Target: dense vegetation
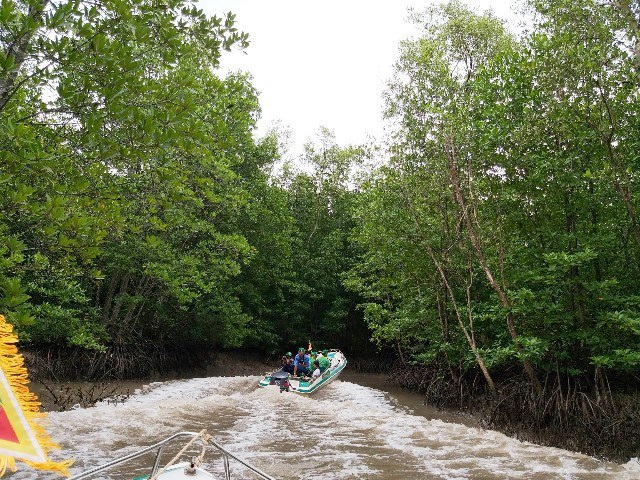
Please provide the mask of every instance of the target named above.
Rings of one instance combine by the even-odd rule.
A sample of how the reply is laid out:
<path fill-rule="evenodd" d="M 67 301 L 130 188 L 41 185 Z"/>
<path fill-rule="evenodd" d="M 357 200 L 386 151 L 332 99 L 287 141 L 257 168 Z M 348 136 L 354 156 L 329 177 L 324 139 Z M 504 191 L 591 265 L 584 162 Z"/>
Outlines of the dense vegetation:
<path fill-rule="evenodd" d="M 337 276 L 352 266 L 354 256 L 346 237 L 352 226 L 348 212 L 354 194 L 344 188 L 350 163 L 358 151 L 338 148 L 325 131 L 319 144 L 308 144 L 306 173 L 267 174 L 279 160 L 278 139 L 274 134 L 255 141 L 252 133 L 260 112 L 257 95 L 246 75 L 234 74 L 221 78 L 214 73 L 223 50 L 246 47 L 248 36 L 235 30 L 233 16 L 210 18 L 184 0 L 156 1 L 55 2 L 27 0 L 2 2 L 0 44 L 0 306 L 27 345 L 132 353 L 161 348 L 235 348 L 250 344 L 268 353 L 319 337 L 327 342 L 358 343 L 350 324 L 359 324 L 360 343 L 368 338 L 361 314 L 356 314 L 354 294 L 348 294 Z"/>
<path fill-rule="evenodd" d="M 397 125 L 388 163 L 371 174 L 360 195 L 356 239 L 365 252 L 350 279 L 371 301 L 365 307 L 374 338 L 393 344 L 424 363 L 441 362 L 453 377 L 470 368 L 481 370 L 489 389 L 496 390 L 491 370 L 519 363 L 537 391 L 542 388 L 538 372 L 561 372 L 572 376 L 589 372 L 598 383 L 604 371 L 638 372 L 640 365 L 640 242 L 638 181 L 640 126 L 638 11 L 589 1 L 567 1 L 535 2 L 537 13 L 534 31 L 517 41 L 492 15 L 476 16 L 455 2 L 415 19 L 426 24 L 424 37 L 403 44 L 396 77 L 387 95 L 387 114 Z"/>
<path fill-rule="evenodd" d="M 209 18 L 185 0 L 85 1 L 6 0 L 0 10 L 0 311 L 8 316 L 26 345 L 135 355 L 144 351 L 253 347 L 268 354 L 312 340 L 354 351 L 374 344 L 394 348 L 403 364 L 425 365 L 432 378 L 457 388 L 480 374 L 482 389 L 499 398 L 507 378 L 522 375 L 543 423 L 549 404 L 591 413 L 605 405 L 618 410 L 611 391 L 636 391 L 640 367 L 640 5 L 637 1 L 530 0 L 531 28 L 517 37 L 491 14 L 477 15 L 455 1 L 414 16 L 423 34 L 402 44 L 395 75 L 386 94 L 386 116 L 395 132 L 387 145 L 377 149 L 339 147 L 327 129 L 307 145 L 298 170 L 282 163 L 278 131 L 256 140 L 253 131 L 260 112 L 257 93 L 246 74 L 216 75 L 223 50 L 246 47 L 248 36 L 235 30 L 233 15 Z M 365 160 L 374 160 L 378 167 L 364 170 Z M 637 411 L 626 418 L 635 426 Z"/>
<path fill-rule="evenodd" d="M 421 38 L 405 42 L 387 96 L 386 114 L 396 128 L 386 164 L 370 174 L 358 199 L 356 241 L 364 253 L 347 281 L 368 299 L 364 309 L 375 340 L 395 345 L 401 357 L 430 367 L 413 384 L 425 390 L 432 400 L 458 404 L 484 391 L 500 399 L 484 411 L 489 421 L 502 417 L 527 429 L 554 428 L 559 437 L 580 436 L 580 442 L 563 444 L 601 453 L 603 443 L 611 442 L 607 455 L 637 454 L 638 430 L 640 411 L 627 393 L 637 391 L 640 369 L 640 233 L 638 211 L 640 204 L 640 4 L 636 2 L 532 1 L 533 29 L 516 39 L 493 15 L 477 15 L 455 2 L 414 17 L 424 28 Z"/>

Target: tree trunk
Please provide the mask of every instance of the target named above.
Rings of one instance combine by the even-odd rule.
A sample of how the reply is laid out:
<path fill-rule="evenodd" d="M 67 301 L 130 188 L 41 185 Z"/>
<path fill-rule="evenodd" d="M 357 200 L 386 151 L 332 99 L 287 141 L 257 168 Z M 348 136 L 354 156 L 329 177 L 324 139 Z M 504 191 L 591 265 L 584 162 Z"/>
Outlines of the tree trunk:
<path fill-rule="evenodd" d="M 445 145 L 445 153 L 448 160 L 450 178 L 453 191 L 454 200 L 458 205 L 461 211 L 469 238 L 474 249 L 478 260 L 491 286 L 496 293 L 502 306 L 507 310 L 506 320 L 508 331 L 519 352 L 523 349 L 517 342 L 518 336 L 515 327 L 513 316 L 509 313 L 510 303 L 504 290 L 500 284 L 496 281 L 486 260 L 478 232 L 479 226 L 477 219 L 477 211 L 473 205 L 473 212 L 475 224 L 469 213 L 469 209 L 462 194 L 458 172 L 459 170 L 454 143 L 449 139 Z M 522 361 L 525 370 L 538 394 L 542 394 L 542 387 L 532 366 L 528 360 L 524 359 Z"/>
<path fill-rule="evenodd" d="M 437 292 L 436 295 L 439 323 L 441 328 L 441 335 L 444 348 L 443 351 L 445 356 L 452 380 L 456 383 L 459 383 L 459 378 L 455 372 L 446 349 L 449 342 L 449 337 L 448 320 L 446 310 L 446 306 L 443 302 L 439 292 Z M 445 290 L 444 294 L 446 299 L 447 292 Z"/>
<path fill-rule="evenodd" d="M 398 351 L 400 360 L 401 360 L 403 367 L 407 365 L 401 347 L 399 339 L 397 342 L 396 340 L 396 344 Z"/>
<path fill-rule="evenodd" d="M 118 320 L 121 308 L 124 301 L 125 294 L 127 293 L 128 285 L 130 278 L 130 274 L 127 272 L 123 278 L 117 300 L 111 315 L 110 323 L 115 324 Z"/>
<path fill-rule="evenodd" d="M 614 188 L 623 202 L 629 219 L 631 223 L 631 229 L 637 244 L 640 248 L 640 225 L 638 224 L 636 211 L 632 201 L 629 176 L 625 167 L 624 162 L 620 162 L 615 152 L 613 141 L 616 125 L 613 113 L 610 107 L 606 92 L 600 82 L 596 79 L 596 84 L 599 90 L 601 100 L 606 110 L 609 123 L 609 130 L 607 134 L 602 136 L 602 140 L 605 142 L 613 175 Z"/>
<path fill-rule="evenodd" d="M 115 292 L 116 287 L 118 283 L 120 276 L 120 272 L 117 268 L 112 274 L 107 291 L 106 297 L 102 309 L 102 320 L 105 325 L 108 321 Z"/>
<path fill-rule="evenodd" d="M 591 180 L 589 180 L 588 185 L 588 191 L 591 196 L 592 200 L 590 203 L 591 207 L 591 225 L 592 227 L 591 234 L 593 238 L 597 238 L 598 228 L 598 219 L 597 212 L 595 206 L 597 204 L 594 192 L 594 182 Z M 596 256 L 594 260 L 594 264 L 595 278 L 597 282 L 601 282 L 603 278 L 602 268 L 600 262 L 600 256 Z"/>
<path fill-rule="evenodd" d="M 15 82 L 20 72 L 27 55 L 31 41 L 35 33 L 42 25 L 44 9 L 50 0 L 40 0 L 36 2 L 31 2 L 24 22 L 25 26 L 24 29 L 4 53 L 6 58 L 13 57 L 14 62 L 13 67 L 2 76 L 0 76 L 0 112 L 4 109 L 6 105 L 15 92 Z"/>
<path fill-rule="evenodd" d="M 477 363 L 482 372 L 493 395 L 496 396 L 497 392 L 494 381 L 485 365 L 482 357 L 476 347 L 475 341 L 470 336 L 465 326 L 458 308 L 454 293 L 449 284 L 444 270 L 436 258 L 432 248 L 428 245 L 424 236 L 422 225 L 405 189 L 404 194 L 405 200 L 410 211 L 418 232 L 425 245 L 425 247 L 431 258 L 441 278 L 443 284 L 451 299 L 458 321 L 458 323 L 475 357 Z"/>
<path fill-rule="evenodd" d="M 633 51 L 636 68 L 640 68 L 640 2 L 637 0 L 618 0 L 611 3 L 622 13 L 622 15 L 627 19 L 629 27 L 635 34 L 635 43 Z"/>
<path fill-rule="evenodd" d="M 128 307 L 123 321 L 119 322 L 117 338 L 117 343 L 122 343 L 122 339 L 132 331 L 133 331 L 135 327 L 131 325 L 134 318 L 134 313 L 138 305 L 144 305 L 144 296 L 147 292 L 147 286 L 149 285 L 151 278 L 147 276 L 143 276 L 138 283 L 133 294 L 136 299 L 132 299 Z M 137 297 L 143 297 L 141 301 L 137 302 Z M 138 309 L 138 316 L 140 312 L 140 309 Z"/>
<path fill-rule="evenodd" d="M 474 335 L 470 335 L 462 320 L 462 316 L 460 312 L 455 298 L 454 293 L 449 284 L 444 271 L 442 267 L 435 257 L 431 248 L 427 247 L 429 253 L 440 275 L 442 281 L 448 292 L 461 329 L 475 357 L 477 363 L 482 372 L 485 379 L 493 396 L 497 396 L 497 391 L 493 380 L 476 345 Z M 468 313 L 471 319 L 471 312 Z"/>

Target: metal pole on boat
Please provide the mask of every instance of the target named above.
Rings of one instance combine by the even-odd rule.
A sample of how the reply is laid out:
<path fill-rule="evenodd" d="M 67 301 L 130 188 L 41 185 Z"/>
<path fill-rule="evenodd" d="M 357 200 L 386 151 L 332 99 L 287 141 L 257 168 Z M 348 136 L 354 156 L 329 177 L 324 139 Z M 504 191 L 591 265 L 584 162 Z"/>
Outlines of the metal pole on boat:
<path fill-rule="evenodd" d="M 225 478 L 226 480 L 230 480 L 231 478 L 230 468 L 229 463 L 229 458 L 227 454 L 223 452 L 223 458 L 225 474 Z"/>
<path fill-rule="evenodd" d="M 258 474 L 262 479 L 269 480 L 276 480 L 271 476 L 257 468 L 241 459 L 232 453 L 227 450 L 211 438 L 208 441 L 209 444 L 213 446 L 217 449 L 223 454 L 225 462 L 229 463 L 228 457 L 234 460 L 242 465 L 254 473 Z M 228 476 L 226 480 L 230 480 L 230 471 Z"/>
<path fill-rule="evenodd" d="M 161 445 L 158 450 L 151 473 L 149 478 L 151 478 L 156 474 L 159 467 L 160 461 L 161 456 L 163 451 L 164 445 Z"/>

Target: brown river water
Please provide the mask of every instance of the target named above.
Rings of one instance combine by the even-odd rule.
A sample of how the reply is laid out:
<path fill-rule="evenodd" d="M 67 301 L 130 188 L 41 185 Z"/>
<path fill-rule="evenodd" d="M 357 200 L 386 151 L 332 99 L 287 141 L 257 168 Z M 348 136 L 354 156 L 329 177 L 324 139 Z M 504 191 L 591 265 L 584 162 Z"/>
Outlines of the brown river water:
<path fill-rule="evenodd" d="M 74 473 L 153 444 L 178 431 L 199 431 L 204 428 L 229 450 L 278 479 L 533 479 L 640 479 L 640 464 L 635 460 L 622 464 L 603 462 L 583 454 L 522 442 L 497 432 L 477 428 L 473 419 L 440 412 L 423 405 L 420 396 L 388 385 L 382 376 L 353 374 L 347 371 L 337 380 L 311 396 L 257 388 L 259 376 L 211 377 L 151 383 L 121 403 L 100 402 L 98 406 L 48 414 L 48 430 L 62 449 L 52 457 L 75 459 Z M 149 472 L 153 456 L 136 460 L 129 468 L 108 471 L 95 478 L 106 480 L 130 479 Z M 20 466 L 20 471 L 5 477 L 11 480 L 39 479 L 52 480 L 60 477 Z M 219 456 L 211 453 L 203 467 L 222 478 L 223 466 Z M 256 478 L 238 466 L 232 470 L 232 479 Z M 168 449 L 163 458 L 170 460 L 182 445 L 178 444 L 172 449 Z"/>

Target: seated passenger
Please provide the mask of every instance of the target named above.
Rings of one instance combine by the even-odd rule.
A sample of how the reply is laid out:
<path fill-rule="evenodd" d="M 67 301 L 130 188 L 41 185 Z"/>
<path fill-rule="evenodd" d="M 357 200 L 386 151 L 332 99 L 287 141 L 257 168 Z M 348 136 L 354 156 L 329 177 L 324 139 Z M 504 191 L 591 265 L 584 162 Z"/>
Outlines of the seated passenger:
<path fill-rule="evenodd" d="M 322 373 L 330 367 L 331 362 L 327 356 L 323 355 L 318 357 L 317 361 L 319 362 L 320 370 Z"/>
<path fill-rule="evenodd" d="M 317 359 L 314 363 L 315 370 L 313 372 L 312 376 L 312 380 L 316 380 L 319 376 L 320 378 L 321 372 L 320 365 L 318 360 Z"/>
<path fill-rule="evenodd" d="M 301 347 L 298 352 L 294 359 L 294 373 L 293 371 L 294 376 L 299 374 L 306 375 L 310 373 L 309 369 L 310 363 L 310 356 L 305 354 L 305 348 Z"/>
<path fill-rule="evenodd" d="M 291 352 L 287 352 L 282 358 L 282 366 L 281 370 L 291 374 L 295 373 L 294 372 L 294 367 L 292 354 Z"/>

